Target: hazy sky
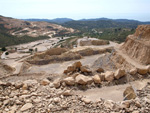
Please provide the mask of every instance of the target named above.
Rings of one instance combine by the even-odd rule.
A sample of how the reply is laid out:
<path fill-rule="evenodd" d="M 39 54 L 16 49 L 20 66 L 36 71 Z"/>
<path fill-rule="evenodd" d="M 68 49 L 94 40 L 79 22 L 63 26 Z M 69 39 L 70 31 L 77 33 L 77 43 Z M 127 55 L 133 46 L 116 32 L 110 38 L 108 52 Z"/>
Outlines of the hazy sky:
<path fill-rule="evenodd" d="M 150 0 L 0 0 L 0 15 L 17 18 L 21 19 L 30 18 L 45 18 L 49 19 L 66 17 L 69 18 L 77 19 L 88 18 L 99 18 L 103 17 L 116 19 L 119 18 L 134 19 L 144 21 L 150 21 Z"/>

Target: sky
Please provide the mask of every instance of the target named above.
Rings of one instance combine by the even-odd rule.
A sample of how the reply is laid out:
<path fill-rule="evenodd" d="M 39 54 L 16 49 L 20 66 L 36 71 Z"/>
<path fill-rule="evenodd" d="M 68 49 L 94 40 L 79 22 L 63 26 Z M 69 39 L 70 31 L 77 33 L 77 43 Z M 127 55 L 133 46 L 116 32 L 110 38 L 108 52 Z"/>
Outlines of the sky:
<path fill-rule="evenodd" d="M 150 21 L 150 0 L 0 0 L 0 15 L 10 17 L 21 19 L 34 18 L 46 19 L 63 18 L 70 18 L 78 20 L 79 19 L 99 18 L 106 17 L 104 18 L 121 19 L 133 19 L 143 21 Z"/>

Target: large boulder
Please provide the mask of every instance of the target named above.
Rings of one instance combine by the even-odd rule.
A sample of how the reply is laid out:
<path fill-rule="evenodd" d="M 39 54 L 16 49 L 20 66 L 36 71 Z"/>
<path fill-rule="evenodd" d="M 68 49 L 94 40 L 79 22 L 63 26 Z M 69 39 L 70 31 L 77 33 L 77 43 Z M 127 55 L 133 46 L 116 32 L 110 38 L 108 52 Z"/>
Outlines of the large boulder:
<path fill-rule="evenodd" d="M 123 101 L 120 103 L 120 107 L 123 108 L 129 108 L 131 103 L 131 100 L 125 100 L 127 101 Z"/>
<path fill-rule="evenodd" d="M 93 79 L 91 77 L 85 76 L 81 74 L 80 74 L 75 78 L 75 82 L 79 84 L 84 85 L 92 83 Z"/>
<path fill-rule="evenodd" d="M 74 71 L 77 69 L 73 66 L 68 66 L 66 70 L 65 69 L 63 73 L 65 74 L 70 73 L 76 72 Z"/>
<path fill-rule="evenodd" d="M 132 75 L 135 75 L 137 73 L 137 69 L 135 68 L 132 69 L 128 72 Z"/>
<path fill-rule="evenodd" d="M 23 82 L 23 84 L 27 84 L 29 86 L 35 86 L 39 83 L 38 82 L 37 80 L 27 80 Z"/>
<path fill-rule="evenodd" d="M 139 74 L 144 75 L 148 73 L 148 69 L 146 68 L 138 68 L 137 70 Z"/>
<path fill-rule="evenodd" d="M 100 79 L 99 75 L 94 75 L 93 78 L 94 83 L 98 84 L 101 83 L 101 77 Z"/>
<path fill-rule="evenodd" d="M 64 96 L 71 96 L 72 95 L 71 90 L 67 90 L 62 93 Z"/>
<path fill-rule="evenodd" d="M 113 81 L 114 79 L 114 72 L 110 71 L 107 71 L 105 74 L 105 80 L 109 81 Z"/>
<path fill-rule="evenodd" d="M 73 66 L 68 66 L 67 71 L 69 72 L 73 72 L 77 69 Z"/>
<path fill-rule="evenodd" d="M 126 73 L 124 69 L 118 69 L 115 73 L 114 75 L 116 79 L 118 79 L 124 76 L 125 74 L 126 76 Z"/>
<path fill-rule="evenodd" d="M 80 61 L 78 61 L 73 64 L 73 65 L 76 69 L 81 67 L 82 65 Z"/>
<path fill-rule="evenodd" d="M 111 100 L 106 100 L 104 103 L 104 105 L 106 108 L 113 109 L 115 106 L 114 102 Z"/>
<path fill-rule="evenodd" d="M 9 82 L 4 82 L 0 81 L 0 86 L 8 86 L 6 87 L 13 85 Z"/>
<path fill-rule="evenodd" d="M 147 66 L 148 72 L 149 74 L 150 72 L 150 65 Z"/>
<path fill-rule="evenodd" d="M 74 73 L 74 72 L 79 70 L 82 65 L 80 61 L 76 62 L 71 66 L 68 66 L 66 70 L 64 70 L 64 72 L 65 74 L 70 73 Z"/>
<path fill-rule="evenodd" d="M 61 84 L 60 83 L 60 79 L 55 79 L 57 80 L 54 80 L 53 84 L 55 88 L 59 88 Z"/>
<path fill-rule="evenodd" d="M 22 112 L 32 108 L 33 107 L 32 103 L 27 103 L 21 107 L 20 111 L 22 111 Z"/>
<path fill-rule="evenodd" d="M 40 84 L 45 86 L 48 85 L 49 85 L 50 81 L 48 79 L 45 79 L 41 80 Z"/>
<path fill-rule="evenodd" d="M 132 86 L 128 86 L 123 93 L 124 99 L 124 100 L 128 100 L 135 99 L 137 96 Z"/>
<path fill-rule="evenodd" d="M 82 73 L 91 73 L 92 72 L 88 66 L 81 66 L 80 69 Z"/>
<path fill-rule="evenodd" d="M 100 73 L 104 72 L 104 69 L 103 68 L 99 68 L 96 70 L 99 74 Z"/>
<path fill-rule="evenodd" d="M 91 100 L 87 98 L 83 97 L 85 98 L 80 99 L 86 104 L 90 104 L 91 102 Z"/>
<path fill-rule="evenodd" d="M 23 83 L 19 81 L 18 80 L 15 84 L 15 88 L 18 89 L 20 89 L 23 85 Z"/>
<path fill-rule="evenodd" d="M 101 80 L 101 81 L 105 81 L 105 73 L 101 73 L 99 76 Z"/>
<path fill-rule="evenodd" d="M 63 78 L 63 82 L 64 82 L 68 85 L 74 85 L 75 83 L 75 79 L 72 77 L 68 77 L 64 79 Z"/>

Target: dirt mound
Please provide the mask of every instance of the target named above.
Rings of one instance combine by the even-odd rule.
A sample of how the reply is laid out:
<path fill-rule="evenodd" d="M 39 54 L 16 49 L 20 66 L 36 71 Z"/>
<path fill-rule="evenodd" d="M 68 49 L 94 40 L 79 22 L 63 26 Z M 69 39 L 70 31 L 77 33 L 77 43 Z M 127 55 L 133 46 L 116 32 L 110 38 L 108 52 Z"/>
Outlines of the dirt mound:
<path fill-rule="evenodd" d="M 64 53 L 60 55 L 57 55 L 49 56 L 44 59 L 34 60 L 36 59 L 32 60 L 27 60 L 28 63 L 36 65 L 45 65 L 50 63 L 54 63 L 66 61 L 74 60 L 81 59 L 81 55 L 78 54 L 73 52 L 66 52 L 68 53 Z"/>
<path fill-rule="evenodd" d="M 1 61 L 0 64 L 0 78 L 5 77 L 7 75 L 12 74 L 15 69 L 7 65 L 2 63 Z"/>
<path fill-rule="evenodd" d="M 126 61 L 123 57 L 116 52 L 111 52 L 113 53 L 109 53 L 105 54 L 105 56 L 98 58 L 95 62 L 92 67 L 95 68 L 103 68 L 106 72 L 106 70 L 113 71 L 119 68 L 124 68 L 128 71 L 134 67 Z"/>
<path fill-rule="evenodd" d="M 150 25 L 140 25 L 136 30 L 135 34 L 131 35 L 128 36 L 124 44 L 122 45 L 121 50 L 133 59 L 134 59 L 138 62 L 142 64 L 146 65 L 150 64 Z"/>
<path fill-rule="evenodd" d="M 82 56 L 89 56 L 97 54 L 101 54 L 106 52 L 110 52 L 112 49 L 113 48 L 100 49 L 95 50 L 90 48 L 86 48 L 88 49 L 80 50 L 78 52 L 76 52 Z"/>
<path fill-rule="evenodd" d="M 109 41 L 103 40 L 92 40 L 91 43 L 93 45 L 104 45 L 109 44 Z"/>
<path fill-rule="evenodd" d="M 61 55 L 63 53 L 67 52 L 67 49 L 63 48 L 54 48 L 47 50 L 47 51 L 42 53 L 38 53 L 31 57 L 30 59 L 35 60 L 44 59 L 48 59 L 48 57 L 55 55 Z"/>

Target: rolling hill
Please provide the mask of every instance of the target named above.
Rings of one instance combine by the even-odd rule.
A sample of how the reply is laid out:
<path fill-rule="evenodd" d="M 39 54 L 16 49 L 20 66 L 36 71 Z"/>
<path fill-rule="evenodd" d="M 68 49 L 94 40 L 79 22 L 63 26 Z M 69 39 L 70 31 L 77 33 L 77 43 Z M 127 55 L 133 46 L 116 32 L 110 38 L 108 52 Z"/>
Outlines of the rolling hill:
<path fill-rule="evenodd" d="M 73 33 L 75 32 L 75 30 L 71 28 L 67 28 L 60 25 L 55 24 L 47 22 L 33 22 L 27 21 L 16 19 L 11 18 L 2 16 L 0 16 L 0 47 L 14 45 L 22 43 L 25 43 L 37 40 L 48 38 L 55 36 L 63 35 Z"/>

